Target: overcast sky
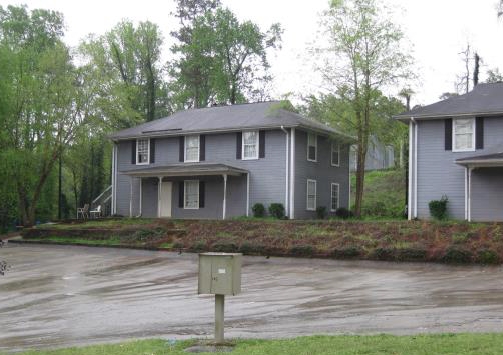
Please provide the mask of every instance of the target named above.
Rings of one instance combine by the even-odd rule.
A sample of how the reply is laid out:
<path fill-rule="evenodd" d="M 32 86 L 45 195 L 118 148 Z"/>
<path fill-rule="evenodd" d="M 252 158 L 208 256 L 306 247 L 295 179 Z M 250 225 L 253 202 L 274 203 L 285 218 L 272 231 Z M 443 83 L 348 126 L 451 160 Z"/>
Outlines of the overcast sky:
<path fill-rule="evenodd" d="M 457 75 L 463 72 L 463 63 L 459 54 L 469 42 L 483 59 L 481 80 L 485 79 L 487 69 L 497 67 L 503 68 L 503 21 L 496 18 L 498 0 L 383 0 L 397 10 L 395 21 L 399 23 L 413 47 L 419 79 L 414 88 L 417 93 L 411 104 L 426 104 L 435 102 L 442 93 L 454 91 L 454 84 Z M 297 94 L 317 93 L 321 88 L 319 76 L 315 72 L 306 50 L 318 31 L 319 13 L 327 7 L 328 0 L 222 0 L 223 4 L 231 9 L 242 20 L 251 20 L 266 30 L 273 22 L 280 22 L 284 30 L 283 48 L 270 57 L 271 71 L 274 76 L 273 93 L 277 97 L 290 92 Z M 67 29 L 65 38 L 68 44 L 74 46 L 89 33 L 103 34 L 124 17 L 136 21 L 149 20 L 159 25 L 165 37 L 165 57 L 169 58 L 168 49 L 172 42 L 169 32 L 177 28 L 178 22 L 169 14 L 174 8 L 173 0 L 123 0 L 119 1 L 93 0 L 78 1 L 58 0 L 26 0 L 21 2 L 0 0 L 2 6 L 24 3 L 30 8 L 45 8 L 59 11 L 64 14 Z M 396 92 L 389 94 L 395 94 L 402 88 L 396 88 Z"/>

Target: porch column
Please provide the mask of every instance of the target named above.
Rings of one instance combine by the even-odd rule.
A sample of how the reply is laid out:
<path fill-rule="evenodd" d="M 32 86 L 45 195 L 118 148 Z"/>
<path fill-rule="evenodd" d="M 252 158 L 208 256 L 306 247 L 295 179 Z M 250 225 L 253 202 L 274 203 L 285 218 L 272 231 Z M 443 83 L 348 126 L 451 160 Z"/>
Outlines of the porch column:
<path fill-rule="evenodd" d="M 160 175 L 158 178 L 158 185 L 158 218 L 162 217 L 161 216 L 161 201 L 162 183 L 162 178 Z"/>
<path fill-rule="evenodd" d="M 247 178 L 247 188 L 246 205 L 246 215 L 248 218 L 249 214 L 249 197 L 250 189 L 249 172 L 246 174 Z"/>
<path fill-rule="evenodd" d="M 133 187 L 132 180 L 133 182 L 133 177 L 131 177 L 130 180 L 130 192 L 129 209 L 129 216 L 131 219 L 132 215 L 132 199 L 133 191 Z"/>
<path fill-rule="evenodd" d="M 223 174 L 224 184 L 223 201 L 223 218 L 221 219 L 225 220 L 226 216 L 226 203 L 227 185 L 227 174 Z"/>
<path fill-rule="evenodd" d="M 468 171 L 468 222 L 471 222 L 471 185 L 472 185 L 471 181 L 471 177 L 473 168 L 469 166 Z"/>
<path fill-rule="evenodd" d="M 468 168 L 469 167 L 465 166 L 464 179 L 464 190 L 465 202 L 464 200 L 465 206 L 465 214 L 464 219 L 467 220 L 468 220 Z"/>
<path fill-rule="evenodd" d="M 143 215 L 142 214 L 142 179 L 140 176 L 139 181 L 139 216 Z"/>

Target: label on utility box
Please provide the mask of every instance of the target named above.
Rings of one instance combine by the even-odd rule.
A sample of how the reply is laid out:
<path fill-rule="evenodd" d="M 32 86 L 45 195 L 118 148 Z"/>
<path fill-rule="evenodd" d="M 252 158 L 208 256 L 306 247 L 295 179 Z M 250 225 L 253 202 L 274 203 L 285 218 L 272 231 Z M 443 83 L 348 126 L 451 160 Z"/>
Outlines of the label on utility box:
<path fill-rule="evenodd" d="M 218 269 L 218 273 L 221 274 L 225 274 L 226 273 L 226 269 Z"/>

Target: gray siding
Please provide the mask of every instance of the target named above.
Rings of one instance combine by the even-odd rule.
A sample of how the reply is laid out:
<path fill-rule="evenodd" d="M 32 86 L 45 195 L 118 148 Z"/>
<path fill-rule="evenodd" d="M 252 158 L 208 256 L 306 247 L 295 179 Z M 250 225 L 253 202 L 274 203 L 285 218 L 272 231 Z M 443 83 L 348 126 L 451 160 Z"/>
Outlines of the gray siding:
<path fill-rule="evenodd" d="M 271 203 L 277 202 L 284 203 L 285 197 L 285 140 L 286 134 L 280 130 L 268 130 L 265 134 L 265 157 L 255 160 L 244 160 L 236 159 L 236 133 L 210 134 L 206 135 L 206 142 L 205 161 L 200 163 L 220 163 L 245 169 L 250 172 L 250 207 L 259 202 L 267 206 Z M 128 170 L 137 166 L 131 164 L 131 141 L 125 141 L 118 144 L 118 168 L 119 172 L 117 187 L 117 213 L 123 215 L 129 215 L 130 178 L 119 171 Z M 165 138 L 156 138 L 155 163 L 148 166 L 161 166 L 171 164 L 179 164 L 179 137 L 167 137 Z M 238 183 L 232 183 L 228 185 L 228 215 L 244 215 L 246 211 L 246 206 L 234 209 L 239 199 L 238 194 L 242 193 L 242 201 L 246 204 L 246 178 L 242 178 Z M 208 196 L 205 202 L 210 203 L 211 195 L 216 186 L 211 185 L 206 188 Z M 134 191 L 133 196 L 138 197 L 139 182 L 133 184 Z M 135 198 L 132 206 L 139 206 L 139 200 Z M 220 194 L 218 198 L 221 207 L 222 194 Z M 222 207 L 219 213 L 217 218 L 221 218 Z M 132 210 L 138 214 L 139 207 Z M 213 218 L 213 214 L 208 214 L 207 218 Z M 223 192 L 223 183 L 219 189 Z M 174 186 L 173 195 L 177 193 Z M 137 168 L 145 168 L 144 164 Z M 229 180 L 236 179 L 230 176 Z"/>
<path fill-rule="evenodd" d="M 127 141 L 117 143 L 117 164 L 118 168 L 117 185 L 117 203 L 116 212 L 118 215 L 129 216 L 130 210 L 130 198 L 131 182 L 133 189 L 133 197 L 132 206 L 133 216 L 139 215 L 139 179 L 131 178 L 119 173 L 123 169 L 131 168 L 131 142 Z"/>
<path fill-rule="evenodd" d="M 250 194 L 249 206 L 251 215 L 251 207 L 256 203 L 263 203 L 266 208 L 272 203 L 280 203 L 285 204 L 286 162 L 285 152 L 286 134 L 279 129 L 265 131 L 265 158 L 254 160 L 236 160 L 236 133 L 210 134 L 206 135 L 206 159 L 203 163 L 220 163 L 249 170 Z M 314 163 L 307 161 L 307 133 L 296 129 L 295 182 L 295 218 L 315 218 L 316 212 L 306 211 L 306 182 L 308 178 L 317 180 L 317 206 L 325 206 L 329 212 L 330 206 L 330 183 L 339 183 L 339 207 L 348 207 L 348 192 L 349 145 L 341 145 L 340 167 L 333 167 L 330 163 L 330 140 L 318 135 L 318 162 Z M 200 177 L 206 184 L 205 208 L 198 210 L 186 210 L 178 208 L 178 184 L 174 183 L 173 188 L 172 214 L 174 218 L 221 218 L 223 198 L 223 177 Z M 125 141 L 118 144 L 117 214 L 129 215 L 130 178 L 119 171 L 135 168 L 144 168 L 146 165 L 136 166 L 131 164 L 131 141 Z M 228 177 L 227 217 L 246 215 L 246 177 Z M 179 137 L 167 137 L 165 138 L 156 138 L 155 163 L 148 166 L 161 166 L 171 164 L 179 164 Z M 154 218 L 157 214 L 157 186 L 158 182 L 156 178 L 144 178 L 142 186 L 142 216 Z M 133 215 L 139 214 L 139 179 L 133 179 Z M 164 178 L 168 181 L 179 181 L 174 178 Z"/>
<path fill-rule="evenodd" d="M 472 188 L 471 217 L 472 221 L 503 221 L 503 168 L 480 168 L 472 171 Z"/>
<path fill-rule="evenodd" d="M 317 181 L 317 192 L 316 206 L 325 206 L 329 214 L 334 215 L 330 212 L 331 188 L 331 183 L 339 183 L 339 207 L 344 207 L 348 208 L 349 192 L 349 145 L 345 144 L 341 144 L 340 159 L 339 167 L 332 166 L 330 160 L 331 146 L 331 142 L 329 138 L 318 135 L 317 142 L 317 162 L 312 162 L 307 160 L 307 132 L 296 130 L 295 141 L 296 148 L 295 149 L 295 218 L 316 218 L 316 212 L 306 210 L 307 179 L 312 179 Z"/>
<path fill-rule="evenodd" d="M 456 159 L 484 154 L 488 149 L 502 143 L 503 132 L 503 120 L 499 118 L 484 118 L 484 149 L 480 149 L 473 152 L 459 152 L 445 151 L 444 140 L 444 120 L 418 121 L 418 161 L 417 165 L 418 185 L 418 218 L 425 219 L 430 218 L 428 203 L 432 200 L 439 199 L 444 195 L 449 198 L 448 213 L 451 218 L 460 219 L 465 219 L 465 168 L 455 163 Z M 474 210 L 472 205 L 472 217 L 474 217 Z"/>

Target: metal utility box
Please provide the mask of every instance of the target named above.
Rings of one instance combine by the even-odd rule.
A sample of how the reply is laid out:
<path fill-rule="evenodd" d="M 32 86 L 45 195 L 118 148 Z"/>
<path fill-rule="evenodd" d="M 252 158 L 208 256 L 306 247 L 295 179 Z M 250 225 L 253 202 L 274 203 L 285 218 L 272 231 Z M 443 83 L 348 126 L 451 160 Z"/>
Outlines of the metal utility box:
<path fill-rule="evenodd" d="M 199 266 L 198 289 L 198 294 L 234 295 L 241 293 L 241 277 L 242 253 L 220 253 L 210 252 L 199 254 Z"/>

